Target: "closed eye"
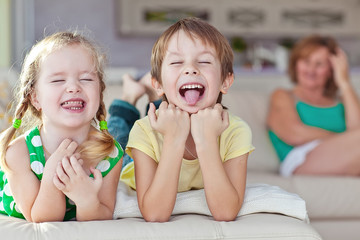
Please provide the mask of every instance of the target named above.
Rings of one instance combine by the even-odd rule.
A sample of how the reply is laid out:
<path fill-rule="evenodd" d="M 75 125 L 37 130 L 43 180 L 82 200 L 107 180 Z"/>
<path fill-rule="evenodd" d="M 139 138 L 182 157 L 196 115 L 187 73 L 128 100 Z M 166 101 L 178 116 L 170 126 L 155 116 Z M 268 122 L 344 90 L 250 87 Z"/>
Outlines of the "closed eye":
<path fill-rule="evenodd" d="M 93 79 L 87 79 L 89 78 L 85 79 L 79 79 L 82 81 L 93 81 Z"/>
<path fill-rule="evenodd" d="M 198 63 L 205 64 L 211 64 L 211 62 L 207 61 L 201 61 Z"/>
<path fill-rule="evenodd" d="M 178 61 L 176 62 L 171 62 L 170 65 L 173 65 L 182 64 L 182 62 Z"/>
<path fill-rule="evenodd" d="M 52 80 L 51 83 L 55 83 L 64 82 L 66 80 L 59 79 L 57 80 Z"/>

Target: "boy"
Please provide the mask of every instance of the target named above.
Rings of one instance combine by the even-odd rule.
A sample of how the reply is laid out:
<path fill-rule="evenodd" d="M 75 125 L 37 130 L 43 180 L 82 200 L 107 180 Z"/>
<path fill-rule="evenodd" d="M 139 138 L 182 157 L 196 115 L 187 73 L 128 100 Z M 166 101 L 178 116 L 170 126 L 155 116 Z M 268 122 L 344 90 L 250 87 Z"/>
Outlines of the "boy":
<path fill-rule="evenodd" d="M 246 180 L 246 168 L 248 155 L 254 148 L 251 142 L 251 131 L 247 124 L 239 118 L 229 114 L 221 105 L 222 94 L 226 94 L 234 79 L 232 64 L 233 54 L 227 40 L 216 28 L 197 18 L 186 18 L 169 27 L 160 37 L 153 47 L 151 62 L 152 85 L 156 91 L 164 99 L 156 113 L 153 103 L 149 107 L 148 116 L 136 122 L 130 133 L 126 152 L 135 160 L 126 166 L 120 179 L 136 189 L 137 193 L 139 208 L 145 220 L 161 222 L 168 220 L 172 213 L 178 192 L 204 188 L 208 206 L 214 218 L 221 221 L 227 221 L 235 219 L 243 203 Z"/>

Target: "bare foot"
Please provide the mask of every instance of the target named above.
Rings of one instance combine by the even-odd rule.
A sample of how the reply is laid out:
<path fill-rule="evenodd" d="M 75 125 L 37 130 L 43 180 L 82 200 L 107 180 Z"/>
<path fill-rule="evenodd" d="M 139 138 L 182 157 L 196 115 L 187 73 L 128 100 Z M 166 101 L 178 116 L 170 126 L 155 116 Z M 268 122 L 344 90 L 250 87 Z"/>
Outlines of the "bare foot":
<path fill-rule="evenodd" d="M 137 100 L 145 94 L 146 90 L 145 86 L 144 86 L 140 83 L 136 81 L 135 80 L 133 77 L 128 74 L 124 74 L 123 77 L 123 83 L 122 87 L 121 100 L 128 102 L 133 105 L 135 106 L 137 102 Z"/>
<path fill-rule="evenodd" d="M 158 100 L 160 98 L 157 94 L 154 88 L 152 87 L 151 82 L 151 75 L 149 71 L 148 73 L 143 76 L 140 80 L 139 82 L 145 87 L 146 92 L 147 96 L 148 94 L 149 102 L 152 102 Z"/>

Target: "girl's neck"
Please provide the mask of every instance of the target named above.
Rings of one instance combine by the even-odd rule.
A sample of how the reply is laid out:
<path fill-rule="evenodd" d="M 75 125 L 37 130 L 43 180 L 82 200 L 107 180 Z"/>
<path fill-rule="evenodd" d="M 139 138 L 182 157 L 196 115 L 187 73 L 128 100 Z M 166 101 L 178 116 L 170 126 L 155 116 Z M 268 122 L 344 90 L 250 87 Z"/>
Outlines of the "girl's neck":
<path fill-rule="evenodd" d="M 56 150 L 63 140 L 67 139 L 71 139 L 71 140 L 76 142 L 79 145 L 85 141 L 88 137 L 89 132 L 91 128 L 91 125 L 88 125 L 77 128 L 66 129 L 62 128 L 58 128 L 54 126 L 50 125 L 43 124 L 41 127 L 40 132 L 42 142 L 46 149 L 52 154 Z"/>

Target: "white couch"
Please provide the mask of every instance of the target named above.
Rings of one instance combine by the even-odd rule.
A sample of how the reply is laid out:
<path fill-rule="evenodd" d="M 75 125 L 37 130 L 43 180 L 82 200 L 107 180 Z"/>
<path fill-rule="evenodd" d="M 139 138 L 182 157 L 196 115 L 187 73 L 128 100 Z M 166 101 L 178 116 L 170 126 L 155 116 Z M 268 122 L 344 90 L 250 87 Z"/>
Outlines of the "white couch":
<path fill-rule="evenodd" d="M 269 73 L 259 75 L 239 74 L 231 90 L 224 98 L 224 104 L 234 113 L 240 116 L 248 122 L 253 132 L 253 140 L 256 150 L 250 155 L 248 167 L 248 183 L 266 183 L 279 186 L 287 191 L 296 193 L 306 200 L 310 224 L 298 219 L 278 214 L 260 213 L 243 216 L 231 222 L 216 222 L 209 216 L 193 214 L 174 215 L 168 223 L 148 223 L 140 218 L 127 218 L 108 221 L 33 223 L 0 215 L 0 239 L 123 239 L 261 239 L 360 239 L 360 178 L 330 177 L 301 177 L 283 178 L 278 175 L 278 163 L 276 155 L 267 137 L 265 125 L 265 118 L 269 92 L 278 86 L 289 86 L 286 78 L 279 75 Z M 111 83 L 104 98 L 108 107 L 112 100 L 120 95 L 120 85 Z M 140 99 L 139 108 L 143 109 L 147 99 Z"/>

